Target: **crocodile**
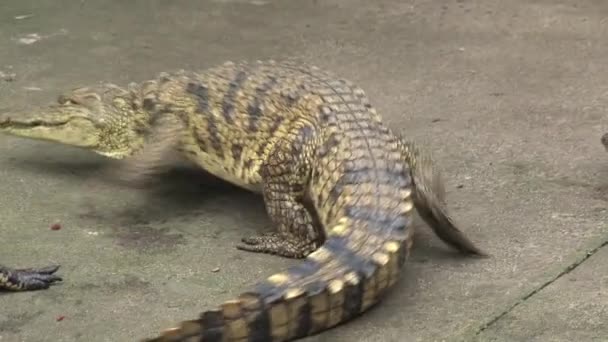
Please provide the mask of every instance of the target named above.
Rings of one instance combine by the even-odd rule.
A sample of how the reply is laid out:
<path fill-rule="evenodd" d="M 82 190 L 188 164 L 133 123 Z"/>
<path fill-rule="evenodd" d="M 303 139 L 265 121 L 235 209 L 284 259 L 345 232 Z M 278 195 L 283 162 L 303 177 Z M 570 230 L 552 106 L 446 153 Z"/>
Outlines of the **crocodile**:
<path fill-rule="evenodd" d="M 32 111 L 7 113 L 0 116 L 0 132 L 33 139 L 40 139 L 87 149 L 107 157 L 125 161 L 117 175 L 132 181 L 156 173 L 171 155 L 179 154 L 221 179 L 262 195 L 267 213 L 277 230 L 243 238 L 235 247 L 241 250 L 301 259 L 300 263 L 260 281 L 248 290 L 191 320 L 187 320 L 143 341 L 152 342 L 187 341 L 250 341 L 267 342 L 290 341 L 317 334 L 359 316 L 380 301 L 397 280 L 413 245 L 413 215 L 414 209 L 445 243 L 467 256 L 487 256 L 456 225 L 446 209 L 444 185 L 428 151 L 388 128 L 362 89 L 351 82 L 315 66 L 288 60 L 279 60 L 228 62 L 200 71 L 161 72 L 153 79 L 121 87 L 109 82 L 72 89 L 59 96 L 56 103 Z"/>

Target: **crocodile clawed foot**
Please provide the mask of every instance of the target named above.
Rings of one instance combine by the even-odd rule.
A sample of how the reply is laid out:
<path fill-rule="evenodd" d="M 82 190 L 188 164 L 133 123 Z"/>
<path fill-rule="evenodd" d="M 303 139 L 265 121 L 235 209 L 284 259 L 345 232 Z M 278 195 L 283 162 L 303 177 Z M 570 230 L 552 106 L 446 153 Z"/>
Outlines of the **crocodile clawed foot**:
<path fill-rule="evenodd" d="M 29 291 L 46 289 L 56 282 L 62 281 L 62 278 L 54 273 L 59 269 L 60 265 L 55 265 L 39 268 L 17 269 L 7 270 L 7 275 L 8 285 L 6 289 L 18 291 Z"/>
<path fill-rule="evenodd" d="M 316 249 L 316 246 L 312 243 L 295 239 L 290 239 L 283 237 L 280 233 L 273 232 L 247 237 L 242 239 L 242 243 L 237 245 L 237 249 L 251 252 L 273 254 L 290 258 L 303 258 Z"/>

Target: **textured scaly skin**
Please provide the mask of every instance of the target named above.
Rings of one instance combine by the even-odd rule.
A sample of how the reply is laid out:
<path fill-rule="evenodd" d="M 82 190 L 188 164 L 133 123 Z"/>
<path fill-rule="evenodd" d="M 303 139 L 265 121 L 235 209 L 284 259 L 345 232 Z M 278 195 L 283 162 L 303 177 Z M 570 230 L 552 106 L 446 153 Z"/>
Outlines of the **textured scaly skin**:
<path fill-rule="evenodd" d="M 7 291 L 29 291 L 45 289 L 49 288 L 54 283 L 62 280 L 62 278 L 54 274 L 60 266 L 51 266 L 35 269 L 16 269 L 10 268 L 0 265 L 0 290 Z"/>
<path fill-rule="evenodd" d="M 157 79 L 123 89 L 113 85 L 79 89 L 60 97 L 59 104 L 25 117 L 10 113 L 0 119 L 0 130 L 29 138 L 45 139 L 90 149 L 113 158 L 127 158 L 127 178 L 137 178 L 163 166 L 166 157 L 176 150 L 207 171 L 244 188 L 262 193 L 268 213 L 278 231 L 243 239 L 240 249 L 305 259 L 299 265 L 269 277 L 235 299 L 224 303 L 217 309 L 204 312 L 199 319 L 185 322 L 148 341 L 248 341 L 269 342 L 288 341 L 315 334 L 358 316 L 380 300 L 396 281 L 413 244 L 412 214 L 414 207 L 444 241 L 465 253 L 483 255 L 481 251 L 458 230 L 446 212 L 442 183 L 429 158 L 413 144 L 405 142 L 386 127 L 361 89 L 320 69 L 295 63 L 266 61 L 253 63 L 227 63 L 200 73 L 182 72 L 161 74 Z"/>

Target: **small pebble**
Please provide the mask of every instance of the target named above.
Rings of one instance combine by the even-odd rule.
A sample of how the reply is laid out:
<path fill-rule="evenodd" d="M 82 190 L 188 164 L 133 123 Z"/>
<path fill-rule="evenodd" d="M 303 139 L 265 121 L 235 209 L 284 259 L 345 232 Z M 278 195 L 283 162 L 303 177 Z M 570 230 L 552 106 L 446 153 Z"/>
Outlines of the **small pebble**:
<path fill-rule="evenodd" d="M 36 33 L 32 33 L 24 35 L 23 36 L 15 40 L 20 44 L 27 45 L 29 45 L 33 44 L 41 40 L 43 37 Z"/>
<path fill-rule="evenodd" d="M 62 227 L 60 223 L 56 223 L 52 224 L 50 228 L 52 229 L 50 230 L 60 230 Z"/>
<path fill-rule="evenodd" d="M 14 17 L 15 20 L 22 20 L 30 18 L 34 16 L 33 14 L 27 14 L 23 15 L 19 15 Z"/>
<path fill-rule="evenodd" d="M 221 268 L 217 267 L 211 270 L 213 271 L 211 272 L 215 273 L 220 271 L 220 269 Z"/>
<path fill-rule="evenodd" d="M 61 315 L 62 316 L 58 316 L 56 319 L 57 322 L 60 322 L 64 320 L 65 318 L 65 316 Z"/>
<path fill-rule="evenodd" d="M 14 73 L 6 73 L 2 71 L 0 71 L 0 80 L 7 82 L 11 82 L 15 81 L 16 77 L 16 74 Z"/>

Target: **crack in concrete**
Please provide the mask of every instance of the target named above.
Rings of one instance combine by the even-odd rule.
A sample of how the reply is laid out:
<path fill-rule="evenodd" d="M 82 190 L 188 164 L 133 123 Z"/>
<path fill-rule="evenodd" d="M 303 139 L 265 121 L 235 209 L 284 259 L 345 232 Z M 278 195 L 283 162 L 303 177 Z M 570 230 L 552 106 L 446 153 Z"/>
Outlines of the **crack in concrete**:
<path fill-rule="evenodd" d="M 505 310 L 495 316 L 483 325 L 476 331 L 474 336 L 478 336 L 502 318 L 514 310 L 515 308 L 524 303 L 530 298 L 565 275 L 571 272 L 604 247 L 608 246 L 608 238 L 600 244 L 584 254 L 553 277 L 528 293 L 515 302 Z"/>

